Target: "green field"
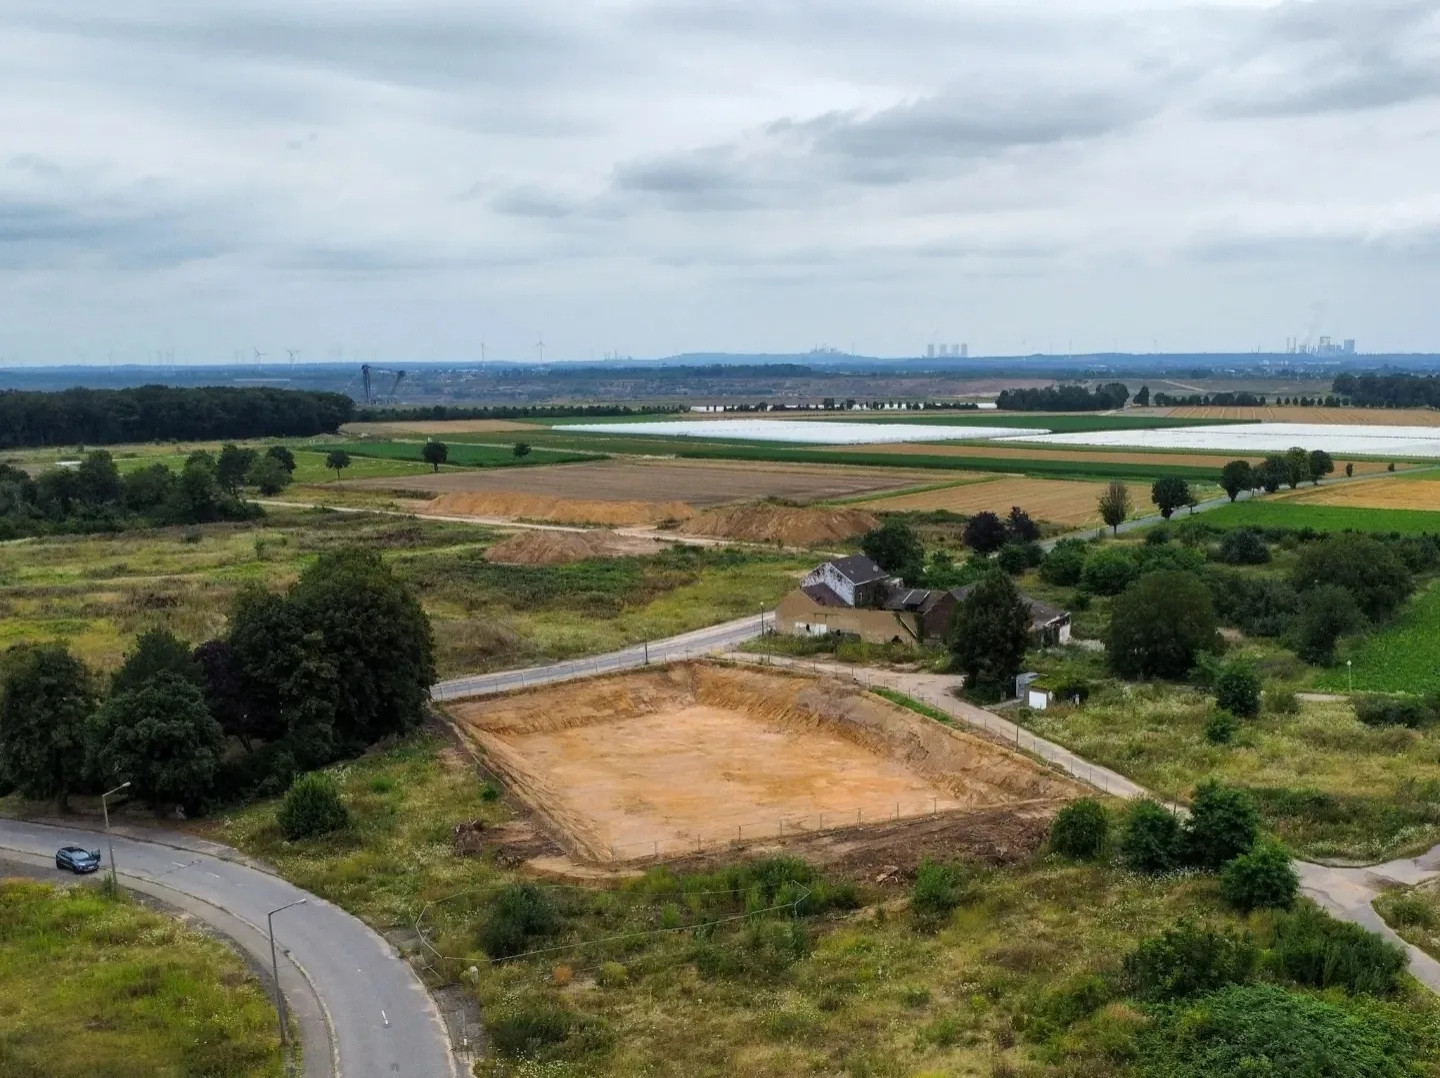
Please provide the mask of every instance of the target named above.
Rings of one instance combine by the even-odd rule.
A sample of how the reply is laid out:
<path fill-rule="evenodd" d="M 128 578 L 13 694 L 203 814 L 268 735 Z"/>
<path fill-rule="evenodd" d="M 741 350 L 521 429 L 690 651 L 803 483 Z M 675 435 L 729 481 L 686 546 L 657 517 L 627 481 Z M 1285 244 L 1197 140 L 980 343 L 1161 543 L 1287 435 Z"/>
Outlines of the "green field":
<path fill-rule="evenodd" d="M 1410 535 L 1440 535 L 1440 512 L 1402 509 L 1371 509 L 1318 505 L 1281 499 L 1261 498 L 1234 503 L 1206 513 L 1203 517 L 1204 522 L 1217 528 L 1270 527 L 1297 530 L 1307 528 L 1322 532 L 1353 530 Z"/>
<path fill-rule="evenodd" d="M 64 891 L 37 882 L 0 879 L 0 1073 L 10 1078 L 271 1078 L 282 1073 L 275 1012 L 262 985 L 227 946 L 180 926 L 178 922 L 125 900 L 111 901 L 89 886 Z"/>
<path fill-rule="evenodd" d="M 58 536 L 6 545 L 0 567 L 0 649 L 19 643 L 63 640 L 84 660 L 104 670 L 116 667 L 135 636 L 151 626 L 166 626 L 193 645 L 221 633 L 234 591 L 254 581 L 275 589 L 290 583 L 319 552 L 354 543 L 380 550 L 402 578 L 414 584 L 434 625 L 441 677 L 578 657 L 691 630 L 773 606 L 810 564 L 809 558 L 759 551 L 674 546 L 649 557 L 602 559 L 561 566 L 496 566 L 483 559 L 483 550 L 504 535 L 490 528 L 393 516 L 272 507 L 262 521 L 84 536 Z"/>
<path fill-rule="evenodd" d="M 1393 623 L 1376 632 L 1357 639 L 1338 665 L 1324 672 L 1317 681 L 1317 687 L 1344 692 L 1352 687 L 1355 691 L 1421 693 L 1440 690 L 1440 580 L 1413 596 Z M 1349 658 L 1353 665 L 1347 674 L 1343 659 Z"/>
<path fill-rule="evenodd" d="M 536 446 L 526 457 L 516 457 L 510 447 L 474 444 L 447 440 L 448 464 L 466 467 L 504 467 L 567 463 L 595 459 L 595 454 L 582 454 Z M 425 443 L 421 441 L 370 441 L 328 443 L 313 449 L 322 454 L 335 450 L 347 451 L 352 457 L 378 458 L 391 461 L 423 462 L 422 452 Z M 346 478 L 354 478 L 347 470 Z"/>

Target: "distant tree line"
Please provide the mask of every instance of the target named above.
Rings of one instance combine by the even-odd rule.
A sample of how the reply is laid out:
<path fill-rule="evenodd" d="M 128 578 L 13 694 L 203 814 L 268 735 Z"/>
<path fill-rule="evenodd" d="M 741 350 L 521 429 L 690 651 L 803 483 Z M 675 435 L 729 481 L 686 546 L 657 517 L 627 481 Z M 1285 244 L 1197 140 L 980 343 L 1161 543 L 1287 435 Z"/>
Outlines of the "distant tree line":
<path fill-rule="evenodd" d="M 1223 392 L 1212 394 L 1193 394 L 1182 396 L 1158 392 L 1154 394 L 1153 403 L 1159 407 L 1183 407 L 1206 406 L 1229 407 L 1256 407 L 1267 406 L 1266 396 L 1243 392 Z"/>
<path fill-rule="evenodd" d="M 102 445 L 132 442 L 300 437 L 333 432 L 353 417 L 355 403 L 345 394 L 286 390 L 264 387 L 212 387 L 180 388 L 155 385 L 116 390 L 70 389 L 56 392 L 0 391 L 0 449 L 55 445 Z"/>
<path fill-rule="evenodd" d="M 158 462 L 121 476 L 110 453 L 104 450 L 92 450 L 74 468 L 54 468 L 34 477 L 10 465 L 0 464 L 0 540 L 47 534 L 118 531 L 137 526 L 187 525 L 258 518 L 262 509 L 240 497 L 246 484 L 256 486 L 264 493 L 275 493 L 289 484 L 295 461 L 285 447 L 274 447 L 263 455 L 227 444 L 218 456 L 202 450 L 191 454 L 178 472 Z"/>
<path fill-rule="evenodd" d="M 1402 373 L 1381 374 L 1375 373 L 1356 374 L 1344 373 L 1335 377 L 1332 387 L 1334 393 L 1351 401 L 1355 406 L 1390 408 L 1440 408 L 1440 376 Z"/>
<path fill-rule="evenodd" d="M 194 811 L 257 794 L 282 793 L 297 774 L 358 753 L 383 738 L 412 729 L 422 721 L 435 673 L 430 625 L 412 590 L 396 579 L 374 551 L 344 550 L 322 554 L 284 594 L 250 586 L 233 601 L 227 634 L 192 648 L 162 628 L 144 633 L 120 669 L 107 679 L 88 668 L 61 644 L 23 645 L 0 654 L 0 795 L 15 789 L 30 800 L 54 800 L 63 812 L 71 794 L 93 794 L 130 781 L 130 793 L 159 811 Z"/>
<path fill-rule="evenodd" d="M 1041 388 L 1008 389 L 1001 392 L 996 400 L 999 410 L 1073 412 L 1114 410 L 1123 407 L 1129 398 L 1129 389 L 1122 383 L 1117 382 L 1098 386 L 1092 391 L 1080 385 L 1064 385 Z"/>
<path fill-rule="evenodd" d="M 441 405 L 406 408 L 360 408 L 355 416 L 357 422 L 402 422 L 451 420 L 610 417 L 677 413 L 687 410 L 683 405 L 553 405 L 477 406 L 472 407 Z"/>

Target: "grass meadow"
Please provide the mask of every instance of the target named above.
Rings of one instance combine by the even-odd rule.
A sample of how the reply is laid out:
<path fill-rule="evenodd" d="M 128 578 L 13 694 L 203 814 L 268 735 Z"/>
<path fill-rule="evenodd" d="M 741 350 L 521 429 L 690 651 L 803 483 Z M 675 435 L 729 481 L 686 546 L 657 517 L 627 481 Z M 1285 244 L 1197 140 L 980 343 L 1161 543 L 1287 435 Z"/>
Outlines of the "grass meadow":
<path fill-rule="evenodd" d="M 1421 693 L 1440 691 L 1440 581 L 1432 581 L 1429 586 L 1411 598 L 1394 622 L 1374 633 L 1364 635 L 1353 640 L 1344 655 L 1353 665 L 1348 671 L 1343 661 L 1322 673 L 1316 683 L 1319 688 L 1336 691 L 1389 692 Z"/>
<path fill-rule="evenodd" d="M 447 465 L 466 467 L 516 467 L 556 464 L 595 459 L 598 454 L 569 452 L 536 447 L 525 457 L 517 457 L 511 447 L 447 440 L 446 444 L 448 453 Z M 427 470 L 430 466 L 423 462 L 424 441 L 367 440 L 326 443 L 316 451 L 322 454 L 335 450 L 344 450 L 354 458 L 376 458 L 387 461 L 420 462 Z M 364 478 L 347 470 L 345 478 Z M 526 441 L 529 435 L 521 435 L 514 441 Z M 484 436 L 493 441 L 497 435 Z"/>
<path fill-rule="evenodd" d="M 275 1012 L 263 987 L 230 948 L 128 900 L 108 900 L 91 886 L 60 890 L 39 882 L 0 879 L 0 1073 L 9 1078 L 278 1078 L 282 1071 Z"/>
<path fill-rule="evenodd" d="M 1408 535 L 1440 535 L 1440 499 L 1434 513 L 1422 510 L 1373 509 L 1318 505 L 1270 497 L 1238 502 L 1203 514 L 1204 523 L 1219 528 L 1239 528 L 1244 527 L 1301 529 L 1308 528 L 1321 532 L 1353 530 Z"/>

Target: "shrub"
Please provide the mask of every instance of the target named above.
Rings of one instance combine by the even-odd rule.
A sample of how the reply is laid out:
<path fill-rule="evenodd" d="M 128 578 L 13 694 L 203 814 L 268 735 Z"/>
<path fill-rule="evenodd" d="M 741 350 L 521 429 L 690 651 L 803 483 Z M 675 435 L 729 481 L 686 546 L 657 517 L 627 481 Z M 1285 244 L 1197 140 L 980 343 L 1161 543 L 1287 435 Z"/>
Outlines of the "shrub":
<path fill-rule="evenodd" d="M 1260 714 L 1262 680 L 1254 666 L 1247 662 L 1235 661 L 1225 664 L 1215 681 L 1215 691 L 1217 706 L 1239 717 L 1254 718 Z"/>
<path fill-rule="evenodd" d="M 1293 637 L 1297 654 L 1307 662 L 1317 665 L 1330 665 L 1334 662 L 1336 646 L 1340 638 L 1361 628 L 1365 620 L 1352 593 L 1347 589 L 1331 584 L 1320 584 L 1307 590 L 1298 602 L 1298 611 L 1294 619 Z"/>
<path fill-rule="evenodd" d="M 1253 800 L 1245 791 L 1209 780 L 1196 789 L 1185 833 L 1185 848 L 1187 860 L 1201 868 L 1213 871 L 1235 858 L 1253 850 L 1259 833 L 1260 817 Z"/>
<path fill-rule="evenodd" d="M 1369 726 L 1402 726 L 1413 729 L 1428 725 L 1436 718 L 1424 700 L 1396 696 L 1370 695 L 1355 698 L 1353 704 L 1357 720 Z"/>
<path fill-rule="evenodd" d="M 1195 664 L 1197 654 L 1218 649 L 1220 644 L 1212 601 L 1205 585 L 1193 574 L 1163 571 L 1145 576 L 1114 600 L 1106 642 L 1108 662 L 1116 672 L 1126 677 L 1182 678 Z"/>
<path fill-rule="evenodd" d="M 299 776 L 292 784 L 283 799 L 277 814 L 277 821 L 285 838 L 293 840 L 331 833 L 345 828 L 349 823 L 349 812 L 332 777 L 321 772 L 311 772 Z"/>
<path fill-rule="evenodd" d="M 1138 570 L 1135 561 L 1126 551 L 1113 547 L 1098 547 L 1091 550 L 1085 559 L 1080 579 L 1088 591 L 1100 595 L 1119 595 L 1137 578 Z"/>
<path fill-rule="evenodd" d="M 996 553 L 996 562 L 1005 572 L 1013 576 L 1022 575 L 1029 566 L 1029 559 L 1026 549 L 1023 545 L 1013 542 L 1008 542 Z"/>
<path fill-rule="evenodd" d="M 910 899 L 910 911 L 922 920 L 935 920 L 943 917 L 960 905 L 963 897 L 962 887 L 964 880 L 963 873 L 955 866 L 924 859 L 918 868 Z"/>
<path fill-rule="evenodd" d="M 1272 958 L 1279 970 L 1299 984 L 1315 988 L 1344 987 L 1348 992 L 1376 995 L 1392 994 L 1397 988 L 1408 961 L 1403 950 L 1360 926 L 1336 920 L 1313 905 L 1306 904 L 1281 920 L 1276 927 Z"/>
<path fill-rule="evenodd" d="M 1109 819 L 1103 807 L 1094 799 L 1085 798 L 1071 802 L 1062 808 L 1052 823 L 1049 836 L 1050 849 L 1062 855 L 1079 859 L 1094 859 L 1103 852 L 1108 835 Z"/>
<path fill-rule="evenodd" d="M 1408 597 L 1414 586 L 1414 578 L 1404 562 L 1384 542 L 1369 535 L 1345 532 L 1332 534 L 1301 549 L 1292 574 L 1292 582 L 1301 593 L 1322 585 L 1337 585 L 1350 592 L 1361 612 L 1373 622 L 1386 620 Z"/>
<path fill-rule="evenodd" d="M 1123 978 L 1127 992 L 1139 999 L 1159 1002 L 1175 1000 L 1251 980 L 1257 966 L 1258 950 L 1247 936 L 1196 926 L 1186 920 L 1156 936 L 1145 939 L 1123 962 Z"/>
<path fill-rule="evenodd" d="M 1417 927 L 1429 929 L 1435 927 L 1436 919 L 1434 907 L 1426 900 L 1416 895 L 1410 894 L 1395 899 L 1388 907 L 1387 920 L 1402 927 Z"/>
<path fill-rule="evenodd" d="M 1172 870 L 1178 865 L 1182 838 L 1180 824 L 1171 813 L 1155 801 L 1146 799 L 1134 803 L 1127 814 L 1121 839 L 1121 856 L 1126 867 L 1137 872 L 1157 874 Z"/>
<path fill-rule="evenodd" d="M 1082 705 L 1087 701 L 1092 691 L 1092 684 L 1083 677 L 1074 676 L 1063 678 L 1057 681 L 1054 687 L 1053 692 L 1057 701 L 1068 703 L 1077 702 Z"/>
<path fill-rule="evenodd" d="M 1227 532 L 1222 538 L 1215 552 L 1215 560 L 1226 564 L 1237 565 L 1256 565 L 1267 564 L 1271 559 L 1270 550 L 1258 532 L 1247 528 L 1241 528 Z"/>
<path fill-rule="evenodd" d="M 479 933 L 479 945 L 492 960 L 511 957 L 526 951 L 534 940 L 558 934 L 562 926 L 562 918 L 547 895 L 537 886 L 527 883 L 510 884 L 499 892 Z"/>
<path fill-rule="evenodd" d="M 1230 712 L 1222 710 L 1215 710 L 1208 719 L 1204 728 L 1204 736 L 1207 742 L 1218 745 L 1229 744 L 1233 741 L 1239 725 L 1238 720 Z"/>
<path fill-rule="evenodd" d="M 487 1017 L 486 1028 L 492 1044 L 499 1055 L 515 1059 L 526 1059 L 541 1063 L 574 1060 L 606 1051 L 613 1045 L 613 1036 L 600 1020 L 582 1016 L 556 1003 L 542 1000 L 526 1006 L 515 1006 Z"/>
<path fill-rule="evenodd" d="M 1059 541 L 1045 558 L 1040 567 L 1040 576 L 1045 582 L 1060 586 L 1074 586 L 1080 582 L 1086 559 L 1087 546 L 1082 540 L 1064 539 Z"/>
<path fill-rule="evenodd" d="M 1398 1078 L 1416 1073 L 1417 1058 L 1434 1059 L 1431 1039 L 1412 1032 L 1405 1015 L 1391 1009 L 1332 1001 L 1265 984 L 1233 985 L 1196 999 L 1157 1007 L 1150 1023 L 1138 1034 L 1139 1073 L 1157 1078 Z"/>
<path fill-rule="evenodd" d="M 1168 526 L 1162 524 L 1149 529 L 1144 536 L 1144 542 L 1148 545 L 1163 545 L 1169 542 L 1171 538 L 1171 534 Z"/>
<path fill-rule="evenodd" d="M 1210 568 L 1204 575 L 1219 621 L 1240 629 L 1249 636 L 1280 637 L 1291 629 L 1300 600 L 1293 587 L 1286 581 L 1273 576 L 1249 574 L 1231 570 Z"/>
<path fill-rule="evenodd" d="M 1298 877 L 1292 865 L 1288 851 L 1278 843 L 1268 841 L 1259 844 L 1250 852 L 1235 858 L 1225 866 L 1221 879 L 1221 893 L 1226 902 L 1243 911 L 1265 908 L 1288 908 L 1293 904 L 1298 891 Z"/>
<path fill-rule="evenodd" d="M 1300 713 L 1300 701 L 1297 695 L 1293 690 L 1286 688 L 1265 690 L 1263 701 L 1266 710 L 1274 714 L 1290 716 Z"/>
<path fill-rule="evenodd" d="M 998 550 L 1010 539 L 1005 525 L 995 513 L 988 511 L 981 511 L 969 518 L 963 532 L 963 540 L 967 546 L 981 554 L 988 554 Z"/>

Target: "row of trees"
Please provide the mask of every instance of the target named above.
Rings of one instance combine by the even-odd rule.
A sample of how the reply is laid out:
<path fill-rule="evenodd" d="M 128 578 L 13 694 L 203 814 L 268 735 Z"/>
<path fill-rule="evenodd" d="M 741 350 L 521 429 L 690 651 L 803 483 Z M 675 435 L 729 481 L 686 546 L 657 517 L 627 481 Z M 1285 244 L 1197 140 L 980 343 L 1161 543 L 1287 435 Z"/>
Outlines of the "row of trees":
<path fill-rule="evenodd" d="M 0 463 L 0 539 L 66 532 L 113 531 L 136 525 L 168 525 L 251 519 L 260 515 L 260 508 L 239 497 L 246 481 L 256 484 L 264 493 L 275 493 L 289 483 L 294 461 L 288 450 L 278 446 L 263 455 L 227 445 L 218 456 L 202 451 L 191 454 L 178 472 L 160 462 L 121 475 L 110 453 L 103 450 L 91 451 L 76 467 L 51 469 L 34 478 L 19 469 Z"/>
<path fill-rule="evenodd" d="M 1352 401 L 1355 405 L 1365 407 L 1401 407 L 1440 408 L 1440 377 L 1433 375 L 1419 375 L 1404 373 L 1369 373 L 1359 374 L 1343 373 L 1335 377 L 1332 386 L 1333 392 Z"/>
<path fill-rule="evenodd" d="M 133 794 L 160 810 L 178 806 L 194 811 L 217 801 L 284 789 L 295 774 L 355 754 L 382 738 L 410 729 L 422 721 L 435 673 L 430 625 L 411 589 L 395 578 L 374 551 L 348 550 L 324 554 L 283 594 L 252 587 L 235 596 L 227 634 L 191 649 L 164 629 L 145 633 L 119 670 L 107 682 L 58 644 L 15 647 L 0 657 L 0 789 L 17 789 L 30 799 L 55 799 L 62 809 L 72 793 L 93 793 L 129 780 Z"/>
<path fill-rule="evenodd" d="M 110 390 L 75 388 L 58 392 L 0 391 L 0 449 L 55 445 L 104 445 L 130 442 L 189 441 L 311 436 L 335 431 L 354 416 L 354 401 L 344 394 L 251 387 L 142 387 Z"/>
<path fill-rule="evenodd" d="M 1123 383 L 1116 382 L 1098 386 L 1092 391 L 1080 385 L 1063 385 L 1041 388 L 1006 389 L 998 395 L 997 406 L 1001 411 L 1048 411 L 1065 412 L 1106 411 L 1122 408 L 1130 397 L 1129 390 Z"/>

